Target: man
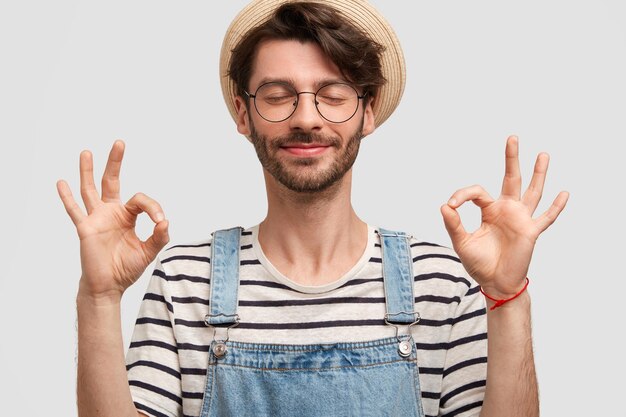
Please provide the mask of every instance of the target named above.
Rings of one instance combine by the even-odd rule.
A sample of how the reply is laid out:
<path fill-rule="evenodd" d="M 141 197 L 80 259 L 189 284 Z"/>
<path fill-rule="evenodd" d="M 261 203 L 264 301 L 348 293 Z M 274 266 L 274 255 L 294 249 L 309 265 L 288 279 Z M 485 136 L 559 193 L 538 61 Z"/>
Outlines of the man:
<path fill-rule="evenodd" d="M 173 246 L 161 255 L 146 294 L 125 365 L 120 326 L 120 301 L 124 290 L 134 283 L 168 241 L 168 223 L 158 202 L 138 193 L 124 205 L 119 201 L 119 172 L 125 145 L 115 142 L 102 181 L 102 196 L 95 190 L 91 154 L 80 154 L 81 194 L 88 214 L 82 213 L 65 182 L 58 182 L 59 194 L 80 236 L 82 273 L 77 301 L 79 329 L 78 402 L 80 416 L 240 416 L 345 415 L 364 416 L 434 415 L 538 416 L 538 398 L 532 351 L 527 271 L 536 238 L 556 219 L 568 200 L 562 192 L 543 215 L 531 218 L 540 200 L 548 164 L 548 155 L 539 154 L 528 190 L 521 196 L 516 137 L 509 137 L 506 148 L 506 170 L 500 198 L 494 201 L 479 185 L 456 191 L 441 211 L 456 252 L 363 223 L 350 204 L 351 169 L 363 137 L 372 133 L 396 108 L 404 83 L 403 59 L 394 34 L 374 9 L 360 0 L 280 3 L 266 0 L 252 2 L 235 20 L 226 35 L 222 56 L 225 98 L 240 132 L 252 142 L 264 169 L 269 211 L 261 224 L 251 228 L 219 231 L 201 243 Z M 482 209 L 482 224 L 478 231 L 467 234 L 456 209 L 470 199 Z M 156 224 L 153 235 L 142 243 L 133 232 L 136 216 L 145 211 Z"/>

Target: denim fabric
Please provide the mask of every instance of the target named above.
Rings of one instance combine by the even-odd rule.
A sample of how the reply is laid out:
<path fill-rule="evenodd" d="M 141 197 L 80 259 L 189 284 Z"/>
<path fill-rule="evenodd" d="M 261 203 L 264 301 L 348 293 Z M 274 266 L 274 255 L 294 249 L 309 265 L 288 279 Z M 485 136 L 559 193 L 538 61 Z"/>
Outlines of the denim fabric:
<path fill-rule="evenodd" d="M 384 281 L 387 313 L 389 322 L 409 324 L 415 322 L 418 318 L 414 312 L 414 305 L 412 259 L 408 242 L 410 237 L 404 233 L 389 231 L 384 229 L 380 229 L 381 243 L 383 258 Z"/>
<path fill-rule="evenodd" d="M 206 323 L 211 325 L 232 324 L 236 322 L 237 300 L 236 296 L 239 283 L 238 277 L 239 263 L 239 244 L 242 228 L 237 227 L 229 229 L 217 231 L 213 234 L 211 264 L 211 281 L 210 310 L 209 314 L 205 319 Z"/>
<path fill-rule="evenodd" d="M 314 417 L 322 416 L 355 417 L 423 417 L 415 343 L 407 332 L 396 337 L 363 342 L 310 345 L 257 344 L 215 339 L 211 345 L 201 417 Z M 407 235 L 384 231 L 381 238 L 385 253 L 383 263 L 397 263 L 400 259 L 404 264 L 384 269 L 384 281 L 395 281 L 394 285 L 385 285 L 386 302 L 394 304 L 387 308 L 388 313 L 412 312 L 414 303 L 407 305 L 407 294 L 413 295 L 412 260 L 408 253 Z M 238 271 L 232 275 L 218 278 L 230 280 L 230 284 L 221 284 L 211 291 L 211 304 L 218 299 L 226 307 L 237 301 Z M 410 343 L 412 349 L 409 354 L 400 355 L 399 345 L 401 341 Z M 406 314 L 399 323 L 412 324 L 415 314 Z M 212 309 L 211 315 L 233 316 L 233 311 L 222 312 Z M 238 239 L 224 239 L 220 243 L 235 245 L 239 249 Z M 226 344 L 226 354 L 216 354 L 214 348 Z M 215 257 L 224 254 L 233 253 L 232 248 L 213 252 Z M 213 264 L 228 262 L 211 258 Z M 407 268 L 411 276 L 411 280 L 406 280 Z"/>

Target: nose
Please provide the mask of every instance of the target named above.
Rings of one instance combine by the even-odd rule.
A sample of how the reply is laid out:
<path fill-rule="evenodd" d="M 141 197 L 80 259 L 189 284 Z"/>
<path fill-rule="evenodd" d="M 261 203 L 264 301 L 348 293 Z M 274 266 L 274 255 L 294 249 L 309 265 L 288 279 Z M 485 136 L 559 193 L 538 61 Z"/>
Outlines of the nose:
<path fill-rule="evenodd" d="M 323 119 L 317 110 L 315 102 L 315 93 L 309 92 L 300 92 L 298 95 L 298 103 L 295 111 L 289 120 L 291 129 L 305 131 L 307 132 L 321 129 L 323 123 Z"/>

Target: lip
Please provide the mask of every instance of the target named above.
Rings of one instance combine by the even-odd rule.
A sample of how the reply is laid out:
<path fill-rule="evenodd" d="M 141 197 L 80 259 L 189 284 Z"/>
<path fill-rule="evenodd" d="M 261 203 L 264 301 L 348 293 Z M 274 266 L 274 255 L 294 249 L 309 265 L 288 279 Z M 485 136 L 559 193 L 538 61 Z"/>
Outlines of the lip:
<path fill-rule="evenodd" d="M 319 155 L 325 152 L 330 147 L 329 145 L 315 144 L 300 144 L 296 145 L 287 145 L 280 148 L 291 154 L 297 156 L 304 156 L 308 157 L 315 156 Z"/>

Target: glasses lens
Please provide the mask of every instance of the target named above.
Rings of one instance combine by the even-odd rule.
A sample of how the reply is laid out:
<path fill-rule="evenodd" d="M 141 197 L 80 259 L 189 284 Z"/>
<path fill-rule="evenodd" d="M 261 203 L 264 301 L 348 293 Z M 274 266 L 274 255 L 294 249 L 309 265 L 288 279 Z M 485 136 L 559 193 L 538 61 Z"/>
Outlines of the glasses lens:
<path fill-rule="evenodd" d="M 275 122 L 282 121 L 290 117 L 295 110 L 297 102 L 297 94 L 295 90 L 288 85 L 280 83 L 266 83 L 258 88 L 256 93 L 255 104 L 257 110 L 260 116 L 269 121 Z"/>
<path fill-rule="evenodd" d="M 340 83 L 333 83 L 325 86 L 319 89 L 316 96 L 317 102 L 317 107 L 320 114 L 329 121 L 339 123 L 349 120 L 357 111 L 359 99 L 357 91 L 351 85 Z"/>

